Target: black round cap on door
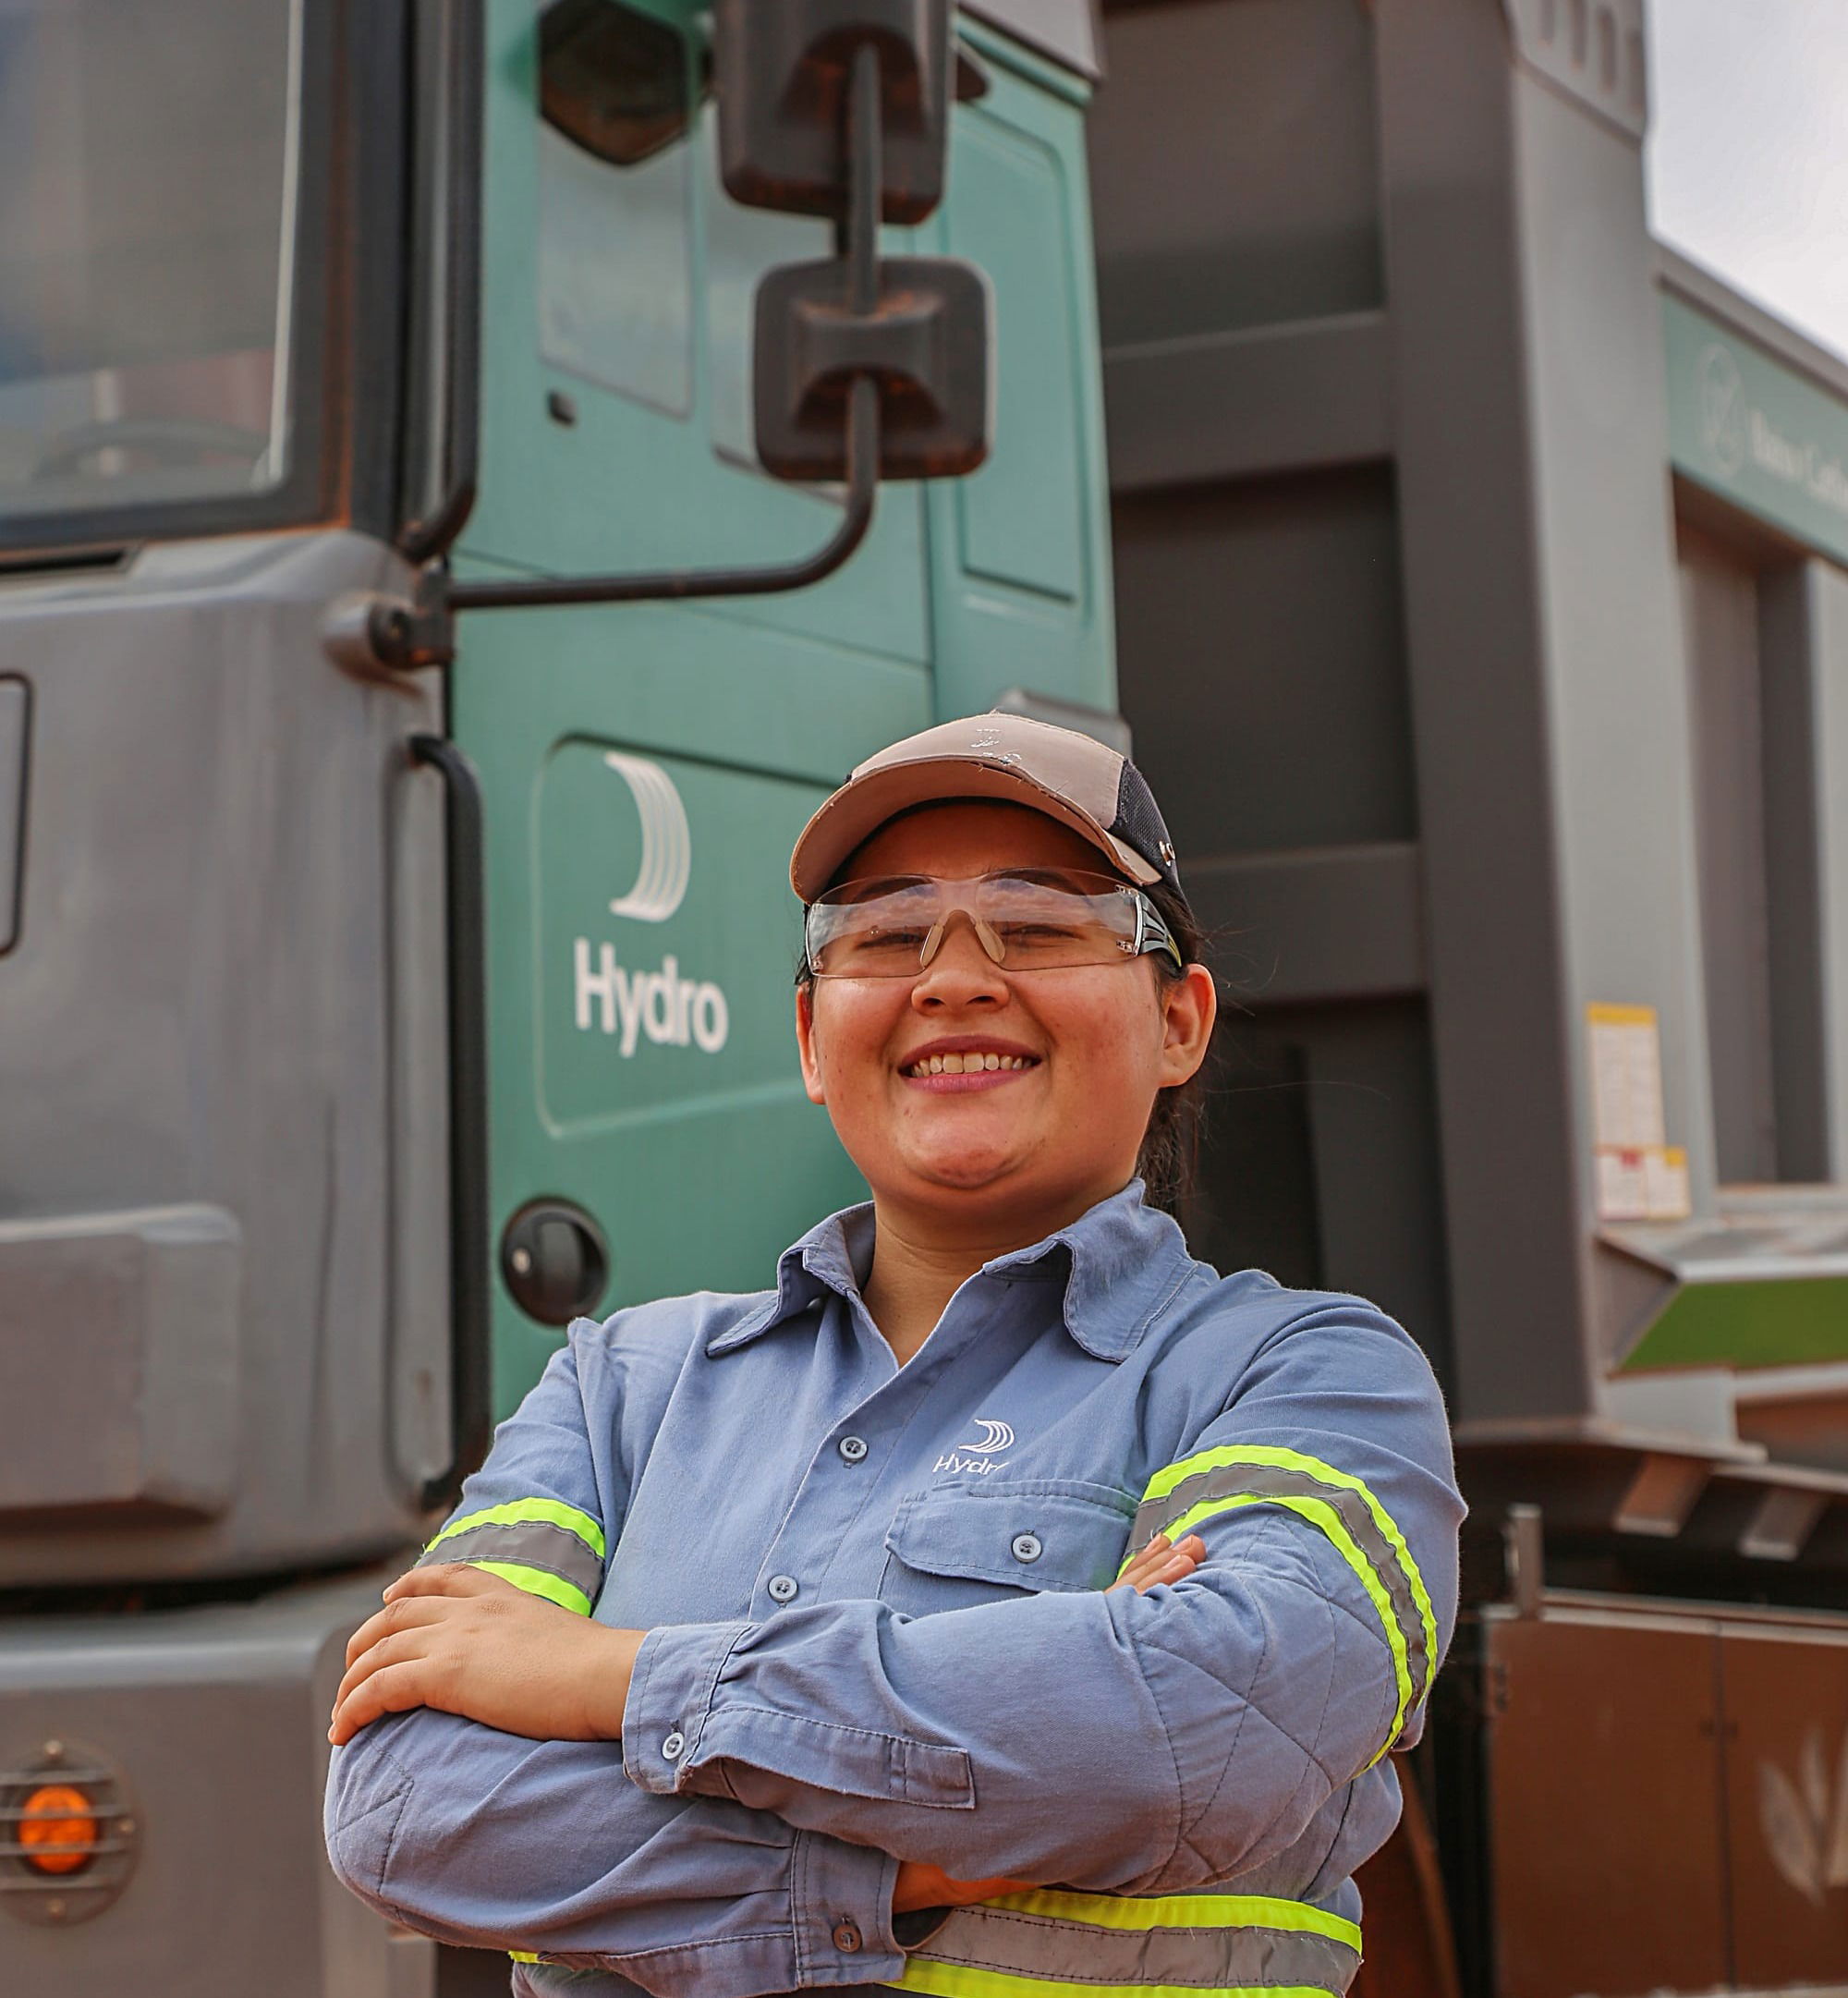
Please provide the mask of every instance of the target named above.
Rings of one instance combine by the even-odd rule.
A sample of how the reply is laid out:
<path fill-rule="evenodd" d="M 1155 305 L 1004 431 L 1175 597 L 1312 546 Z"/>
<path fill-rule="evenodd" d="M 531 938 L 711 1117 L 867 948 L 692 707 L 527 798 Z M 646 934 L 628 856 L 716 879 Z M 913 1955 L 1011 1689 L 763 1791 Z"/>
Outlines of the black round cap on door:
<path fill-rule="evenodd" d="M 527 1203 L 511 1217 L 502 1237 L 500 1258 L 503 1280 L 520 1309 L 539 1322 L 560 1327 L 590 1312 L 602 1297 L 609 1278 L 609 1254 L 602 1233 L 590 1214 L 572 1201 L 542 1198 Z"/>

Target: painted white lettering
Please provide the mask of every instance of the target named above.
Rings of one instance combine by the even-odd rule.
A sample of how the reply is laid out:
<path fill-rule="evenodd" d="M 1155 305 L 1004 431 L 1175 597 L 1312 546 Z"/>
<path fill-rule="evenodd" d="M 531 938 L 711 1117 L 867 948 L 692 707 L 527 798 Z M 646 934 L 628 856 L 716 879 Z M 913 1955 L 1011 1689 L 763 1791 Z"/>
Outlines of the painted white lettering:
<path fill-rule="evenodd" d="M 578 1030 L 590 1030 L 592 1000 L 601 1001 L 602 1030 L 607 1035 L 614 1030 L 615 982 L 622 976 L 615 965 L 614 946 L 605 942 L 601 947 L 601 969 L 594 974 L 590 969 L 590 947 L 589 938 L 579 937 L 575 942 L 576 1023 Z"/>
<path fill-rule="evenodd" d="M 677 961 L 669 955 L 661 970 L 648 975 L 644 981 L 644 1023 L 650 1041 L 657 1044 L 671 1043 L 675 1039 L 675 993 L 677 981 Z"/>
<path fill-rule="evenodd" d="M 625 970 L 617 961 L 614 944 L 602 943 L 594 949 L 589 938 L 574 939 L 574 1015 L 577 1029 L 619 1036 L 620 1055 L 631 1057 L 644 1030 L 651 1043 L 685 1047 L 694 1043 L 708 1054 L 720 1052 L 729 1037 L 729 1011 L 723 993 L 715 983 L 682 978 L 676 956 L 667 955 L 657 971 Z"/>
<path fill-rule="evenodd" d="M 694 1038 L 702 1052 L 716 1053 L 723 1047 L 728 1036 L 728 1006 L 723 993 L 716 984 L 705 981 L 697 986 L 692 996 L 692 1029 Z"/>
<path fill-rule="evenodd" d="M 617 1005 L 621 1018 L 621 1054 L 626 1058 L 632 1055 L 637 1043 L 638 1033 L 642 1022 L 642 991 L 647 975 L 640 972 L 626 974 L 618 969 L 616 976 Z"/>

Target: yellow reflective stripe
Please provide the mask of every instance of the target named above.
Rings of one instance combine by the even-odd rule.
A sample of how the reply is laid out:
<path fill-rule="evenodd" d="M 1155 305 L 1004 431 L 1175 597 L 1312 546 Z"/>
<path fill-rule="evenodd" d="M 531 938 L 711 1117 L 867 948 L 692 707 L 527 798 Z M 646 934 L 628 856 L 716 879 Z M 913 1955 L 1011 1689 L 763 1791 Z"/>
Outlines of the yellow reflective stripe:
<path fill-rule="evenodd" d="M 1187 1478 L 1222 1466 L 1258 1465 L 1299 1471 L 1358 1494 L 1402 1566 L 1422 1625 L 1429 1670 L 1435 1672 L 1439 1651 L 1433 1606 L 1420 1570 L 1396 1522 L 1361 1480 L 1318 1458 L 1285 1448 L 1253 1444 L 1213 1447 L 1169 1465 L 1153 1474 L 1144 1493 L 1143 1504 L 1164 1495 Z"/>
<path fill-rule="evenodd" d="M 544 1498 L 526 1498 L 494 1505 L 452 1518 L 426 1546 L 425 1553 L 452 1536 L 468 1529 L 491 1525 L 512 1525 L 529 1521 L 545 1522 L 569 1531 L 585 1543 L 601 1561 L 606 1554 L 606 1540 L 601 1525 L 592 1516 L 562 1502 Z"/>
<path fill-rule="evenodd" d="M 517 1963 L 538 1964 L 541 1959 L 536 1953 L 511 1951 L 506 1953 L 511 1960 Z"/>
<path fill-rule="evenodd" d="M 1168 1529 L 1176 1541 L 1196 1526 L 1219 1514 L 1252 1505 L 1280 1505 L 1302 1516 L 1325 1534 L 1357 1577 L 1379 1614 L 1392 1656 L 1397 1694 L 1395 1714 L 1385 1743 L 1364 1767 L 1371 1769 L 1398 1737 L 1413 1699 L 1408 1651 L 1386 1589 L 1362 1550 L 1356 1544 L 1334 1507 L 1329 1502 L 1300 1496 L 1264 1493 L 1231 1495 L 1207 1500 L 1186 1512 Z"/>
<path fill-rule="evenodd" d="M 1115 1985 L 1063 1981 L 944 1964 L 912 1955 L 900 1980 L 892 1980 L 892 1988 L 930 1994 L 930 1998 L 1342 1998 L 1332 1987 L 1322 1985 L 1209 1987 L 1152 1984 Z"/>
<path fill-rule="evenodd" d="M 518 1564 L 491 1560 L 473 1560 L 463 1563 L 501 1577 L 525 1591 L 545 1599 L 577 1614 L 590 1615 L 592 1607 L 590 1597 L 577 1586 L 545 1570 Z"/>
<path fill-rule="evenodd" d="M 1360 1951 L 1362 1932 L 1356 1924 L 1306 1904 L 1270 1897 L 1208 1894 L 1149 1897 L 1088 1894 L 1076 1892 L 1038 1889 L 988 1899 L 977 1905 L 1117 1930 L 1150 1930 L 1158 1928 L 1258 1928 L 1289 1932 L 1319 1934 Z"/>

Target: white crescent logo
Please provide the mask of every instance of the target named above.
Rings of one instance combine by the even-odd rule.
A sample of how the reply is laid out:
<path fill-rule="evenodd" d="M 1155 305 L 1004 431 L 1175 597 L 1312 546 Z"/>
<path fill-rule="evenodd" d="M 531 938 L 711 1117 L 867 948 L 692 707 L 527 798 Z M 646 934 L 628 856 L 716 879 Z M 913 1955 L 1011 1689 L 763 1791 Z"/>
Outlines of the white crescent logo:
<path fill-rule="evenodd" d="M 1010 1449 L 1015 1444 L 1015 1431 L 1006 1422 L 977 1418 L 977 1427 L 985 1433 L 980 1441 L 965 1444 L 959 1447 L 978 1454 L 986 1455 Z"/>
<path fill-rule="evenodd" d="M 690 872 L 690 833 L 683 803 L 668 774 L 650 761 L 606 750 L 604 762 L 625 780 L 634 798 L 640 819 L 642 847 L 636 881 L 628 893 L 610 903 L 611 913 L 650 922 L 663 922 L 673 916 L 685 897 Z"/>

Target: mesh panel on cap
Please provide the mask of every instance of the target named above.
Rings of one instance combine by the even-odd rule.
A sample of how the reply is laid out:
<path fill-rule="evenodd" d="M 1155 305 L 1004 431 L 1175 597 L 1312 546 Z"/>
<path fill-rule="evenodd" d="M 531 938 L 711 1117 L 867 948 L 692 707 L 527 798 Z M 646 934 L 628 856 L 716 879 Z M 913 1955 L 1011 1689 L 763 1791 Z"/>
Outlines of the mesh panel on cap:
<path fill-rule="evenodd" d="M 1137 851 L 1172 884 L 1178 886 L 1178 871 L 1171 851 L 1171 842 L 1167 828 L 1147 782 L 1132 763 L 1125 759 L 1120 775 L 1115 818 L 1109 830 Z"/>

